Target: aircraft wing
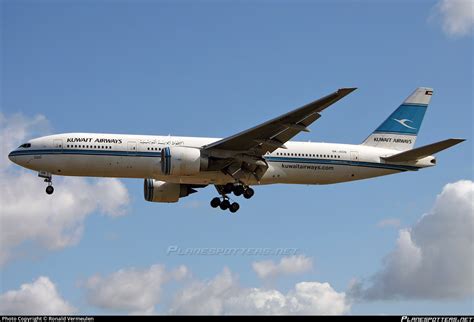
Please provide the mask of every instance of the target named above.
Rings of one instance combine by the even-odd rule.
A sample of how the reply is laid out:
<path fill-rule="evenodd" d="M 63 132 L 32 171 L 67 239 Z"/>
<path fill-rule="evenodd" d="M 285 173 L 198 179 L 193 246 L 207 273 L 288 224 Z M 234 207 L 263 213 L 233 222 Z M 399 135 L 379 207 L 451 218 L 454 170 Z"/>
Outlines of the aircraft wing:
<path fill-rule="evenodd" d="M 279 148 L 285 148 L 285 143 L 302 131 L 310 131 L 306 128 L 321 116 L 319 113 L 356 89 L 357 88 L 342 88 L 322 98 L 254 127 L 239 133 L 212 143 L 202 147 L 209 152 L 218 150 L 245 154 L 255 156 L 262 156 L 268 152 L 272 152 Z"/>

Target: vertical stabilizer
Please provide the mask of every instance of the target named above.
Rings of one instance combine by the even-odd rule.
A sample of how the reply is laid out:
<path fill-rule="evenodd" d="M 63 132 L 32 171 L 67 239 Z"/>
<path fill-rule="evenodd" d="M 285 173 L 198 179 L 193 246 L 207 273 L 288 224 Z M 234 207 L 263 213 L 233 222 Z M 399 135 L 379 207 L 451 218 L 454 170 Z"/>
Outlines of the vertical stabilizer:
<path fill-rule="evenodd" d="M 419 87 L 371 134 L 362 144 L 365 145 L 383 148 L 392 149 L 403 151 L 408 150 L 413 148 L 427 108 L 433 93 L 433 89 L 425 87 Z"/>

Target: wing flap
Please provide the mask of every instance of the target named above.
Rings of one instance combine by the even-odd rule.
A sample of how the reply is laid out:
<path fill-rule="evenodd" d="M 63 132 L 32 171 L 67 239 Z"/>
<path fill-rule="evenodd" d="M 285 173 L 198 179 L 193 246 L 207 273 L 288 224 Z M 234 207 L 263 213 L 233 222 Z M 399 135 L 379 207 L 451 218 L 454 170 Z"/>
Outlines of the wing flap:
<path fill-rule="evenodd" d="M 434 143 L 417 148 L 403 152 L 387 157 L 383 157 L 384 160 L 388 162 L 403 162 L 416 161 L 423 158 L 444 150 L 462 142 L 466 139 L 448 139 L 438 142 Z"/>

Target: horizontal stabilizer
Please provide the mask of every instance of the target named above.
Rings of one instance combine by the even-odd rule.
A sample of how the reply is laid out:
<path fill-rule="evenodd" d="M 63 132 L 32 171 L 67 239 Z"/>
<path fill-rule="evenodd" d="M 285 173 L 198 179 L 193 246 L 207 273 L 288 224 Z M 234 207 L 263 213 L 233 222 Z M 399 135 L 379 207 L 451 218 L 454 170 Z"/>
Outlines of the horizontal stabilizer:
<path fill-rule="evenodd" d="M 448 139 L 442 141 L 427 145 L 417 148 L 402 152 L 388 157 L 384 157 L 383 159 L 388 162 L 401 162 L 416 161 L 425 157 L 429 156 L 446 149 L 462 142 L 466 139 Z"/>

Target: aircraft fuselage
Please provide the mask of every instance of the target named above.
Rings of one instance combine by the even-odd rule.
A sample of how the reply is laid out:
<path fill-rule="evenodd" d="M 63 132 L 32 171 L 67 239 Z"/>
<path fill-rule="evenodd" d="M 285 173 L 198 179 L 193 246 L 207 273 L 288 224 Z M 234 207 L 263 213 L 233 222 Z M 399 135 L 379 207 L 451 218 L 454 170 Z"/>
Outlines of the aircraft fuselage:
<path fill-rule="evenodd" d="M 107 134 L 85 133 L 68 133 L 46 136 L 30 140 L 27 147 L 20 147 L 9 154 L 9 158 L 14 162 L 31 170 L 48 172 L 54 175 L 73 176 L 136 178 L 152 178 L 169 182 L 187 184 L 213 184 L 220 185 L 235 181 L 232 177 L 221 171 L 202 171 L 195 175 L 177 176 L 163 174 L 161 167 L 161 152 L 164 147 L 174 146 L 198 148 L 219 140 L 215 138 Z M 415 162 L 395 164 L 384 162 L 381 158 L 400 152 L 395 150 L 360 145 L 301 142 L 289 141 L 286 145 L 286 149 L 281 148 L 262 156 L 269 167 L 260 180 L 250 176 L 241 180 L 247 185 L 285 183 L 290 184 L 329 184 L 369 178 L 407 171 L 413 171 L 434 165 L 434 156 L 426 157 Z"/>

